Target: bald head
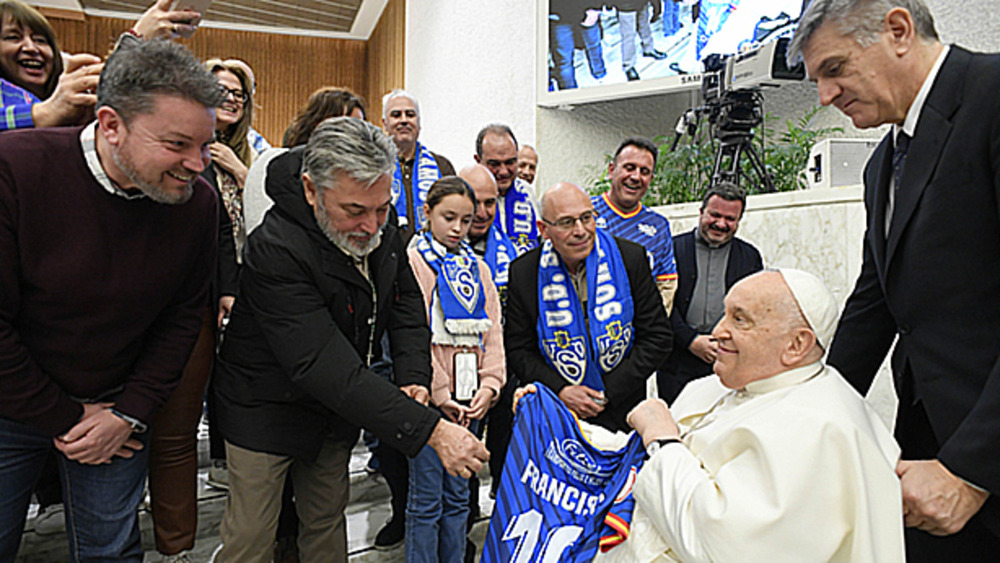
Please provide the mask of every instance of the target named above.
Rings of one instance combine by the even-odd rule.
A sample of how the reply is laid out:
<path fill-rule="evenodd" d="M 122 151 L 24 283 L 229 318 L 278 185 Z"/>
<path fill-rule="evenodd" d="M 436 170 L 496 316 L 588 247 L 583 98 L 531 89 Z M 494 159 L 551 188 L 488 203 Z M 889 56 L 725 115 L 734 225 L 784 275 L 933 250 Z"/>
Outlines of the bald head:
<path fill-rule="evenodd" d="M 579 201 L 581 197 L 589 202 L 590 199 L 586 192 L 578 185 L 568 182 L 560 182 L 555 184 L 545 191 L 541 197 L 539 203 L 539 216 L 551 220 L 546 214 L 546 210 L 552 206 L 552 202 L 569 202 L 574 200 Z"/>
<path fill-rule="evenodd" d="M 462 168 L 458 175 L 472 187 L 478 202 L 474 217 L 468 233 L 469 240 L 474 244 L 483 239 L 494 221 L 498 192 L 497 183 L 489 169 L 480 164 L 473 164 Z"/>
<path fill-rule="evenodd" d="M 496 182 L 491 172 L 484 166 L 480 164 L 471 164 L 462 168 L 458 175 L 472 186 L 475 191 L 481 188 L 485 190 L 496 190 Z M 477 191 L 477 197 L 480 195 Z"/>

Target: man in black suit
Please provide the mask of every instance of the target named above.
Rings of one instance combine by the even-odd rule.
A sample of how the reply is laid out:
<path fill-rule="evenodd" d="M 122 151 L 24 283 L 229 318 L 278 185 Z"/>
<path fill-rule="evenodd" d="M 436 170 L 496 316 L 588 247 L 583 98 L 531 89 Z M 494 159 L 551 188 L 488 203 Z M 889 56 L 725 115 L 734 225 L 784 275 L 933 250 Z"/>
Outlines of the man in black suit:
<path fill-rule="evenodd" d="M 645 398 L 646 380 L 667 355 L 671 345 L 670 327 L 643 247 L 597 229 L 593 204 L 587 194 L 575 184 L 560 183 L 547 190 L 541 199 L 537 227 L 546 242 L 518 258 L 510 265 L 504 338 L 508 370 L 523 383 L 542 382 L 581 418 L 611 430 L 627 430 L 626 414 Z M 546 307 L 539 322 L 541 299 Z"/>
<path fill-rule="evenodd" d="M 763 269 L 761 254 L 755 247 L 735 236 L 746 205 L 745 192 L 732 182 L 722 181 L 709 188 L 704 197 L 700 210 L 698 226 L 690 232 L 674 237 L 674 252 L 678 275 L 678 282 L 673 309 L 670 315 L 674 338 L 671 354 L 657 376 L 659 394 L 668 404 L 672 402 L 687 383 L 699 377 L 711 374 L 716 355 L 716 346 L 711 336 L 712 330 L 724 312 L 723 299 L 733 285 L 742 278 Z"/>
<path fill-rule="evenodd" d="M 790 61 L 802 54 L 810 78 L 817 83 L 821 103 L 838 107 L 859 129 L 892 123 L 892 128 L 870 159 L 864 172 L 867 219 L 862 271 L 845 308 L 828 358 L 861 393 L 866 391 L 897 334 L 892 363 L 899 403 L 896 430 L 903 458 L 897 467 L 903 493 L 908 555 L 911 561 L 995 561 L 1000 543 L 1000 506 L 990 493 L 1000 491 L 1000 173 L 1000 58 L 940 44 L 929 12 L 921 0 L 843 2 L 834 10 L 827 0 L 815 0 L 805 12 L 789 51 Z"/>

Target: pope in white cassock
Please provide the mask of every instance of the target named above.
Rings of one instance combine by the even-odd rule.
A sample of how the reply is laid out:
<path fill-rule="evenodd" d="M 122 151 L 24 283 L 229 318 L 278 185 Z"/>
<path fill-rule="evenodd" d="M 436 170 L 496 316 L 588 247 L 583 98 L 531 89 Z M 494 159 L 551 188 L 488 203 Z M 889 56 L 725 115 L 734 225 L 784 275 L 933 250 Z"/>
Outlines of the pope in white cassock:
<path fill-rule="evenodd" d="M 629 414 L 629 422 L 642 436 L 650 454 L 635 483 L 636 507 L 628 540 L 594 561 L 667 562 L 900 562 L 904 560 L 902 509 L 899 482 L 894 470 L 900 451 L 881 420 L 836 370 L 821 363 L 836 326 L 838 311 L 834 297 L 817 277 L 799 270 L 782 270 L 757 273 L 736 284 L 725 298 L 725 315 L 713 332 L 718 348 L 715 374 L 689 383 L 670 409 L 659 398 L 644 401 Z"/>

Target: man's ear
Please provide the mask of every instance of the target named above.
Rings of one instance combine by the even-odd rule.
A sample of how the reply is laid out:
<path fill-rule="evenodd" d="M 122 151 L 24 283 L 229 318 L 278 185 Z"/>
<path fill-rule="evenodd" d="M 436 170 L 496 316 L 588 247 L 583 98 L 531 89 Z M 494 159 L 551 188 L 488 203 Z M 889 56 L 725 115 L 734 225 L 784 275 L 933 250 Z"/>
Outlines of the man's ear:
<path fill-rule="evenodd" d="M 916 37 L 915 25 L 913 21 L 912 16 L 906 9 L 898 7 L 892 9 L 887 13 L 883 22 L 883 30 L 889 33 L 892 46 L 897 55 L 902 55 L 910 50 Z"/>
<path fill-rule="evenodd" d="M 805 327 L 801 327 L 794 330 L 782 354 L 781 359 L 783 365 L 794 365 L 809 357 L 813 351 L 817 349 L 818 343 L 815 334 L 811 329 Z"/>
<path fill-rule="evenodd" d="M 481 158 L 480 155 L 476 154 L 474 154 L 473 157 L 474 157 L 474 161 L 478 164 L 482 164 Z"/>
<path fill-rule="evenodd" d="M 316 186 L 308 173 L 302 173 L 302 181 L 305 198 L 311 207 L 315 208 L 317 207 L 318 197 Z"/>
<path fill-rule="evenodd" d="M 536 225 L 540 239 L 544 240 L 548 238 L 547 234 L 547 230 L 548 226 L 544 221 L 540 220 L 536 220 Z"/>
<path fill-rule="evenodd" d="M 116 146 L 120 144 L 128 130 L 124 120 L 118 112 L 107 106 L 103 106 L 96 111 L 96 116 L 101 133 L 110 144 Z"/>

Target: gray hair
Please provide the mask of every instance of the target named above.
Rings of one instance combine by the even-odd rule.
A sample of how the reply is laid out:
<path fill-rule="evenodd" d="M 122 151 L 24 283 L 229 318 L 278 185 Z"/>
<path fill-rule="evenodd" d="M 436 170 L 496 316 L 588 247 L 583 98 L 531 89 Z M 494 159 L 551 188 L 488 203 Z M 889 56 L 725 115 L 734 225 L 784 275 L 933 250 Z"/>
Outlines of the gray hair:
<path fill-rule="evenodd" d="M 509 136 L 515 145 L 515 149 L 519 149 L 518 143 L 514 134 L 510 127 L 504 124 L 498 123 L 493 123 L 484 127 L 478 132 L 475 143 L 475 154 L 480 157 L 482 157 L 482 146 L 485 136 L 489 134 L 500 136 Z"/>
<path fill-rule="evenodd" d="M 225 99 L 214 76 L 183 46 L 168 40 L 151 40 L 139 42 L 123 42 L 108 59 L 101 74 L 97 92 L 97 109 L 106 106 L 116 111 L 127 125 L 135 115 L 152 113 L 157 95 L 175 96 L 194 101 L 208 108 L 218 108 Z"/>
<path fill-rule="evenodd" d="M 873 44 L 882 28 L 884 18 L 889 11 L 897 7 L 905 9 L 911 14 L 918 37 L 930 41 L 939 41 L 932 15 L 923 0 L 813 0 L 801 17 L 796 32 L 788 48 L 786 58 L 790 66 L 796 64 L 802 60 L 802 51 L 819 28 L 828 20 L 834 23 L 843 34 L 853 36 L 863 47 Z"/>
<path fill-rule="evenodd" d="M 396 165 L 397 150 L 395 144 L 380 129 L 365 121 L 348 117 L 336 117 L 324 121 L 312 132 L 304 152 L 302 172 L 309 175 L 320 193 L 324 189 L 335 187 L 338 175 L 344 174 L 369 188 L 382 176 L 393 171 Z"/>
<path fill-rule="evenodd" d="M 384 95 L 382 99 L 382 117 L 384 121 L 387 117 L 387 107 L 390 101 L 398 97 L 402 97 L 411 101 L 414 107 L 418 119 L 421 117 L 420 108 L 418 100 L 410 93 L 402 89 L 397 88 Z"/>

